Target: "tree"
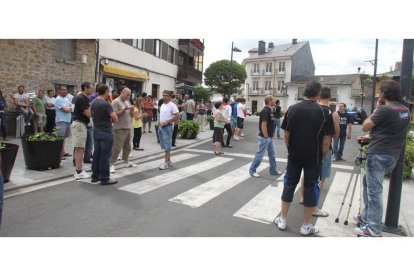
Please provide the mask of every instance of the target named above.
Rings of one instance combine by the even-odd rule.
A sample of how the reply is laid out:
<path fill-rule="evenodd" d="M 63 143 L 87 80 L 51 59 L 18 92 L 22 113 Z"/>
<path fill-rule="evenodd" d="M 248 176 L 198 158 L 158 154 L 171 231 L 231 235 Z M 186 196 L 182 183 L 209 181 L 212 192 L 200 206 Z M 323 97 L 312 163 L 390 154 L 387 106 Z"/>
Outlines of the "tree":
<path fill-rule="evenodd" d="M 205 78 L 205 84 L 215 90 L 219 93 L 229 96 L 235 92 L 235 89 L 245 82 L 247 75 L 245 68 L 234 60 L 231 65 L 230 60 L 221 60 L 213 63 L 206 69 L 204 74 Z"/>
<path fill-rule="evenodd" d="M 205 88 L 203 86 L 199 85 L 200 86 L 196 86 L 194 92 L 195 98 L 194 100 L 198 102 L 199 101 L 202 99 L 203 99 L 205 103 L 209 101 L 210 99 L 210 95 L 209 91 Z"/>

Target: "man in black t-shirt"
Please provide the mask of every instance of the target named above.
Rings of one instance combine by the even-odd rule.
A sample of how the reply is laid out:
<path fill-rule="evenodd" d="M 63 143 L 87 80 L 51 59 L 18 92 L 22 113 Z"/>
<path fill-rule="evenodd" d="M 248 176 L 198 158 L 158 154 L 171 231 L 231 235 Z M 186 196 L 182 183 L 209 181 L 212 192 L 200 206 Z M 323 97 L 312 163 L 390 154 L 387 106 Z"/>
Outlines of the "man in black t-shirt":
<path fill-rule="evenodd" d="M 270 174 L 276 176 L 281 174 L 281 172 L 277 171 L 277 167 L 275 157 L 275 148 L 274 143 L 272 139 L 274 135 L 275 128 L 274 123 L 275 119 L 273 114 L 272 109 L 275 105 L 275 99 L 272 95 L 265 96 L 265 106 L 260 114 L 259 123 L 259 134 L 258 138 L 259 144 L 257 151 L 250 167 L 249 172 L 252 177 L 261 177 L 256 171 L 260 164 L 267 149 L 269 159 L 270 169 Z"/>
<path fill-rule="evenodd" d="M 105 84 L 100 84 L 97 89 L 98 97 L 91 103 L 91 112 L 94 125 L 93 129 L 94 147 L 94 155 L 92 165 L 92 177 L 91 182 L 96 182 L 100 180 L 100 185 L 105 185 L 116 184 L 118 181 L 110 179 L 110 162 L 109 160 L 111 156 L 113 143 L 112 123 L 118 123 L 118 118 L 111 105 L 107 100 L 109 97 L 109 87 Z"/>
<path fill-rule="evenodd" d="M 274 108 L 273 109 L 275 120 L 275 129 L 276 135 L 278 139 L 281 139 L 280 131 L 280 127 L 281 111 L 280 100 L 276 100 L 276 104 Z"/>
<path fill-rule="evenodd" d="M 333 120 L 328 111 L 320 106 L 316 101 L 319 99 L 321 87 L 320 83 L 314 81 L 307 84 L 304 93 L 304 100 L 290 107 L 286 113 L 281 128 L 285 130 L 284 136 L 286 145 L 288 150 L 288 160 L 284 182 L 284 187 L 282 197 L 282 206 L 281 215 L 274 220 L 280 230 L 286 229 L 286 220 L 290 204 L 292 201 L 296 187 L 300 179 L 302 170 L 304 170 L 305 179 L 304 190 L 304 217 L 303 224 L 300 230 L 300 234 L 305 236 L 318 233 L 318 228 L 309 223 L 314 209 L 318 205 L 319 192 L 319 188 L 318 184 L 322 160 L 328 151 L 331 140 L 331 136 L 334 132 Z"/>
<path fill-rule="evenodd" d="M 90 110 L 89 96 L 92 94 L 94 88 L 90 82 L 85 82 L 81 84 L 81 89 L 82 91 L 77 94 L 73 100 L 74 107 L 73 116 L 73 121 L 71 125 L 72 141 L 72 145 L 74 148 L 75 170 L 76 170 L 74 174 L 75 180 L 90 178 L 90 175 L 83 170 L 83 160 L 85 151 L 85 147 L 87 138 L 87 125 L 89 124 L 91 115 Z"/>

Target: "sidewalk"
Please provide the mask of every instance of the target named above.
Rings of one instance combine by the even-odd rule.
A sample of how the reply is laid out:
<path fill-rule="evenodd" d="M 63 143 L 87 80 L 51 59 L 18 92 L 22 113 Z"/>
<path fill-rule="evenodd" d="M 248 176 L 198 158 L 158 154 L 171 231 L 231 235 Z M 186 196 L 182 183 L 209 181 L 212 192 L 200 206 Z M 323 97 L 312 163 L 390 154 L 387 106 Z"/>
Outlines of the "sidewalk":
<path fill-rule="evenodd" d="M 10 181 L 5 184 L 5 191 L 9 191 L 60 179 L 72 176 L 73 178 L 74 170 L 72 156 L 61 161 L 61 166 L 57 169 L 51 169 L 43 171 L 30 170 L 26 168 L 20 139 L 8 138 L 11 140 L 6 142 L 9 143 L 18 144 L 19 148 L 13 170 L 10 177 Z M 162 154 L 163 152 L 160 147 L 159 143 L 157 143 L 154 125 L 152 125 L 152 133 L 143 133 L 141 139 L 140 147 L 144 149 L 143 151 L 139 151 L 131 150 L 132 157 L 129 159 L 133 162 L 142 158 L 157 154 Z M 173 147 L 173 151 L 198 142 L 208 139 L 212 137 L 213 132 L 207 125 L 203 131 L 198 134 L 196 139 L 181 139 L 177 137 L 176 143 L 177 147 Z M 71 138 L 65 139 L 65 151 L 73 155 L 73 150 Z M 115 168 L 121 168 L 126 166 L 121 160 L 115 164 Z M 84 164 L 84 171 L 91 172 L 91 164 Z"/>

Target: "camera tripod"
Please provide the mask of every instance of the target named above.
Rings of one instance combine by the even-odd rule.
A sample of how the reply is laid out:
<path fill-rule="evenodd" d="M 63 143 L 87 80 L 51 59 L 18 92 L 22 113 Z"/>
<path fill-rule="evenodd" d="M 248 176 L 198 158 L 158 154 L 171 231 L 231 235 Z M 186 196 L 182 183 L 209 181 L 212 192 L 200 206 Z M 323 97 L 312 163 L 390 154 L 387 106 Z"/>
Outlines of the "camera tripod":
<path fill-rule="evenodd" d="M 349 202 L 349 206 L 344 224 L 344 225 L 348 225 L 348 221 L 356 189 L 358 183 L 359 183 L 361 188 L 362 188 L 362 178 L 361 174 L 362 168 L 362 162 L 367 159 L 363 156 L 363 146 L 367 145 L 370 141 L 358 141 L 360 145 L 359 149 L 359 153 L 358 155 L 355 159 L 355 164 L 353 172 L 353 177 L 350 178 L 348 182 L 347 187 L 337 216 L 334 222 L 338 223 L 339 221 L 339 217 L 345 204 L 346 198 L 347 196 L 352 183 L 353 181 L 353 185 L 351 197 Z M 360 213 L 361 203 L 361 201 L 359 205 L 359 209 L 358 213 Z"/>

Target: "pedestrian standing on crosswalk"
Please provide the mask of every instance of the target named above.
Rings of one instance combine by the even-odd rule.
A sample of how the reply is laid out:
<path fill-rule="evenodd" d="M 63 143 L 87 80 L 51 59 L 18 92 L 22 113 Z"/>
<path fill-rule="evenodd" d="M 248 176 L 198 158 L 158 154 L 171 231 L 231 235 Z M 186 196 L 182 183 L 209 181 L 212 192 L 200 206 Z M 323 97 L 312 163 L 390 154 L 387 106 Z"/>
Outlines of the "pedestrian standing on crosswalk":
<path fill-rule="evenodd" d="M 159 168 L 160 170 L 164 170 L 169 168 L 173 166 L 171 159 L 172 136 L 174 128 L 174 124 L 177 124 L 180 118 L 179 113 L 178 107 L 171 101 L 171 97 L 173 93 L 172 91 L 164 90 L 163 95 L 163 103 L 160 108 L 160 122 L 158 130 L 160 140 L 160 144 L 161 148 L 165 151 L 165 157 L 164 155 L 165 160 L 163 164 Z"/>
<path fill-rule="evenodd" d="M 400 86 L 398 82 L 391 80 L 386 80 L 381 83 L 380 90 L 381 91 L 380 98 L 385 100 L 383 104 L 378 101 L 378 106 L 371 116 L 364 121 L 362 130 L 366 132 L 371 131 L 371 140 L 367 149 L 365 174 L 363 180 L 363 197 L 364 207 L 361 213 L 354 218 L 360 227 L 354 229 L 354 233 L 361 236 L 377 237 L 382 235 L 383 197 L 383 183 L 384 176 L 392 171 L 395 167 L 400 156 L 404 143 L 408 129 L 410 120 L 410 114 L 409 109 L 402 104 L 402 98 Z M 370 140 L 365 137 L 361 136 L 357 140 Z"/>
<path fill-rule="evenodd" d="M 317 102 L 319 98 L 321 89 L 321 84 L 317 82 L 313 81 L 306 85 L 304 93 L 304 100 L 290 107 L 285 115 L 281 128 L 285 131 L 284 136 L 288 152 L 288 159 L 282 197 L 281 212 L 280 216 L 275 219 L 275 223 L 280 230 L 286 229 L 287 225 L 286 221 L 290 205 L 292 201 L 303 168 L 305 177 L 304 202 L 304 215 L 303 224 L 300 230 L 300 234 L 305 236 L 315 234 L 319 231 L 317 227 L 313 226 L 310 222 L 314 208 L 317 206 L 319 198 L 319 186 L 318 186 L 321 164 L 323 159 L 328 151 L 332 135 L 334 134 L 334 127 L 332 118 L 327 110 L 321 107 Z"/>
<path fill-rule="evenodd" d="M 214 140 L 215 138 L 214 146 L 214 152 L 216 155 L 225 154 L 222 150 L 223 137 L 224 127 L 227 121 L 223 113 L 223 107 L 224 109 L 223 102 L 219 101 L 214 104 L 215 109 L 214 118 Z"/>
<path fill-rule="evenodd" d="M 268 152 L 270 174 L 276 176 L 281 175 L 281 172 L 277 171 L 277 168 L 275 156 L 276 155 L 274 142 L 273 139 L 275 131 L 275 119 L 274 114 L 272 111 L 275 105 L 275 98 L 271 95 L 265 96 L 265 106 L 262 110 L 260 114 L 259 121 L 258 149 L 253 160 L 249 170 L 249 174 L 253 177 L 261 177 L 256 171 L 260 164 L 266 151 Z"/>

